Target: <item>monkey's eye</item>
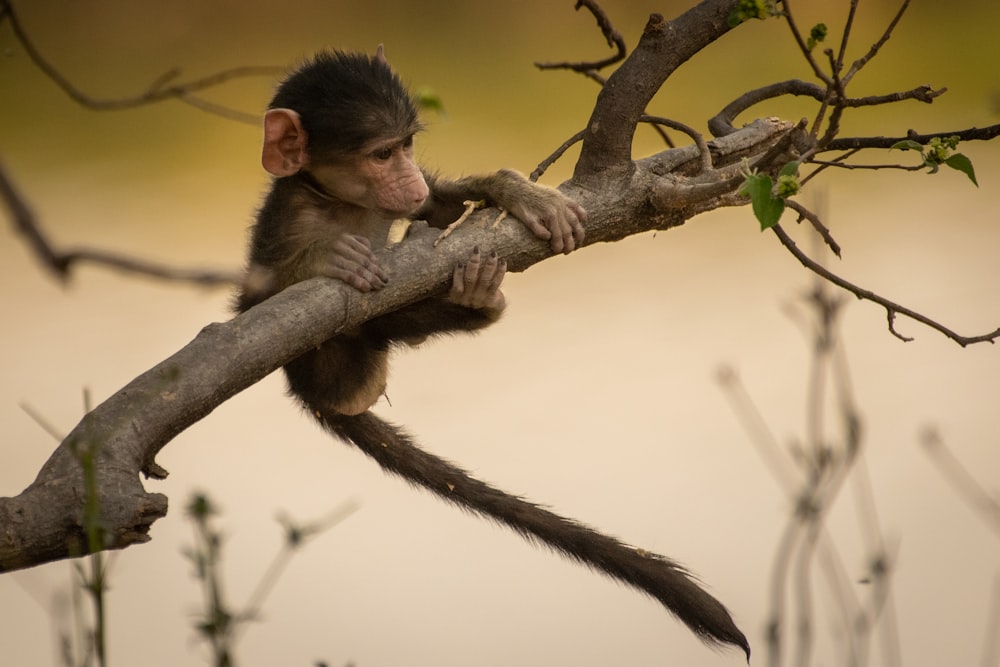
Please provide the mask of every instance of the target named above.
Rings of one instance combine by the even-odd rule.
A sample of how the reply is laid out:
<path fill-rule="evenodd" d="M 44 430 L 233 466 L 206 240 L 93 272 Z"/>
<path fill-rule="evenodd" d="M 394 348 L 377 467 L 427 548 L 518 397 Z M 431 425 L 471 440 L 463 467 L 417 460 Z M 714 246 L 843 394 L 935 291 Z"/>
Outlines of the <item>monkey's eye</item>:
<path fill-rule="evenodd" d="M 386 146 L 375 151 L 372 155 L 376 160 L 383 161 L 387 161 L 392 157 L 394 150 L 394 146 Z"/>

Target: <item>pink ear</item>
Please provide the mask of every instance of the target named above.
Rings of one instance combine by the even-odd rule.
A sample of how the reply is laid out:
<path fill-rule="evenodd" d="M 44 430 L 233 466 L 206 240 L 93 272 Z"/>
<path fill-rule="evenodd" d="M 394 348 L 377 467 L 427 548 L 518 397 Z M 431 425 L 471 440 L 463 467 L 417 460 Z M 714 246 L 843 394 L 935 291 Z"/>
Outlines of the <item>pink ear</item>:
<path fill-rule="evenodd" d="M 375 55 L 373 59 L 375 62 L 383 64 L 388 65 L 387 59 L 385 58 L 384 51 L 384 44 L 379 44 Z"/>
<path fill-rule="evenodd" d="M 293 175 L 308 165 L 307 136 L 301 124 L 299 114 L 292 109 L 268 109 L 264 119 L 264 139 L 262 153 L 262 165 L 272 176 L 281 177 Z"/>

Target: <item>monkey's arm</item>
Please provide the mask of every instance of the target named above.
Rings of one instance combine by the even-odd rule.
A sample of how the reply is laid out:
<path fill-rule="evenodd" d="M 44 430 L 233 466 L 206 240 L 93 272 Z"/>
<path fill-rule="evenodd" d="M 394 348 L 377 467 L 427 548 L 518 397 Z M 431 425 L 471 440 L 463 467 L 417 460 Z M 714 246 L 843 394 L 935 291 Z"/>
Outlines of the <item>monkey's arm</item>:
<path fill-rule="evenodd" d="M 414 217 L 425 219 L 430 226 L 443 229 L 460 217 L 465 207 L 462 202 L 483 200 L 506 211 L 523 222 L 538 238 L 549 241 L 554 252 L 570 252 L 584 241 L 583 223 L 587 214 L 581 206 L 555 189 L 534 183 L 515 171 L 504 169 L 491 174 L 465 177 L 452 181 L 441 179 L 431 174 L 424 174 L 430 189 L 430 196 Z"/>

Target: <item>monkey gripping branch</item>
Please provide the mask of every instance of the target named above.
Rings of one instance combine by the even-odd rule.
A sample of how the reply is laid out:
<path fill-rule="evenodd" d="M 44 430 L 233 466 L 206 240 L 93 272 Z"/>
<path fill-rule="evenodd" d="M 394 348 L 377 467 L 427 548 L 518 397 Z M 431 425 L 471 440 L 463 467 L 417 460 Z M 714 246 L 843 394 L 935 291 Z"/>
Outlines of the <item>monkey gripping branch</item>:
<path fill-rule="evenodd" d="M 0 499 L 0 573 L 83 554 L 94 548 L 87 532 L 99 528 L 102 549 L 118 549 L 149 540 L 149 526 L 168 511 L 166 496 L 145 491 L 138 475 L 161 480 L 166 474 L 154 457 L 172 438 L 220 404 L 273 371 L 350 332 L 440 295 L 456 277 L 456 265 L 466 266 L 482 250 L 505 259 L 508 270 L 522 271 L 551 255 L 550 247 L 513 219 L 494 227 L 495 214 L 475 214 L 445 243 L 436 245 L 440 233 L 416 223 L 404 242 L 372 254 L 381 269 L 397 278 L 379 289 L 364 291 L 348 279 L 310 278 L 246 303 L 244 313 L 227 323 L 207 325 L 189 345 L 140 376 L 89 413 L 52 454 L 32 484 L 16 497 Z M 586 244 L 617 241 L 635 233 L 678 226 L 699 213 L 747 202 L 740 190 L 750 175 L 786 176 L 789 164 L 812 164 L 819 153 L 835 149 L 840 115 L 858 102 L 847 97 L 844 87 L 860 66 L 845 70 L 841 61 L 832 62 L 829 74 L 816 64 L 795 28 L 786 4 L 785 16 L 822 83 L 819 87 L 779 86 L 764 96 L 755 90 L 742 96 L 708 124 L 718 136 L 710 143 L 682 124 L 646 116 L 646 106 L 675 69 L 736 25 L 745 4 L 735 0 L 706 0 L 671 22 L 653 14 L 635 50 L 604 83 L 586 129 L 580 133 L 583 147 L 572 178 L 559 189 L 586 212 Z M 696 586 L 657 592 L 660 585 L 643 581 L 646 573 L 661 567 L 689 582 L 684 571 L 669 560 L 632 549 L 606 536 L 592 554 L 545 531 L 580 531 L 591 539 L 587 527 L 549 514 L 538 521 L 556 526 L 519 525 L 499 511 L 466 502 L 463 471 L 449 468 L 459 481 L 455 497 L 439 486 L 438 494 L 502 521 L 655 596 L 705 641 L 736 644 L 749 655 L 749 646 L 722 606 Z M 270 169 L 278 178 L 291 178 L 320 153 L 306 155 L 297 113 L 281 106 L 270 111 L 275 147 Z M 821 107 L 814 127 L 773 119 L 756 120 L 737 130 L 730 122 L 737 114 L 773 94 L 801 94 L 801 89 L 817 98 Z M 639 122 L 658 122 L 690 134 L 695 144 L 633 160 L 632 139 Z M 307 400 L 331 431 L 363 447 L 350 413 L 337 406 L 329 415 Z M 413 148 L 404 136 L 369 153 L 379 161 Z M 883 305 L 892 316 L 911 312 L 842 281 L 840 286 Z M 330 182 L 318 178 L 305 184 L 306 196 L 331 197 Z M 883 102 L 934 97 L 926 91 L 889 96 Z M 995 127 L 980 134 L 967 133 L 963 138 L 988 139 L 997 135 Z M 410 477 L 396 462 L 378 460 L 385 468 Z M 923 146 L 933 137 L 909 136 L 909 140 Z M 330 157 L 326 176 L 343 165 Z M 993 340 L 1000 332 L 964 341 Z M 597 16 L 600 12 L 592 2 L 581 2 Z M 489 296 L 475 308 L 495 305 Z M 610 43 L 613 31 L 602 23 Z M 623 565 L 618 558 L 640 561 Z M 264 284 L 274 276 L 263 271 Z"/>

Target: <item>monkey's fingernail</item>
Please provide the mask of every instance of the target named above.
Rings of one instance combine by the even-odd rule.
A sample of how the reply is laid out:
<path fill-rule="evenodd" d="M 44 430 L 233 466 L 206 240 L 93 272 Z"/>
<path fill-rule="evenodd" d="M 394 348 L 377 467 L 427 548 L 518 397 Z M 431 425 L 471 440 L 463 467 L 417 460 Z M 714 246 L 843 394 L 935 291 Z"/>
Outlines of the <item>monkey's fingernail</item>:
<path fill-rule="evenodd" d="M 478 245 L 476 245 L 473 249 L 472 253 L 474 254 L 478 254 L 480 253 L 480 249 Z"/>
<path fill-rule="evenodd" d="M 492 251 L 490 255 L 491 259 L 496 259 L 497 257 L 498 256 L 496 250 Z"/>

